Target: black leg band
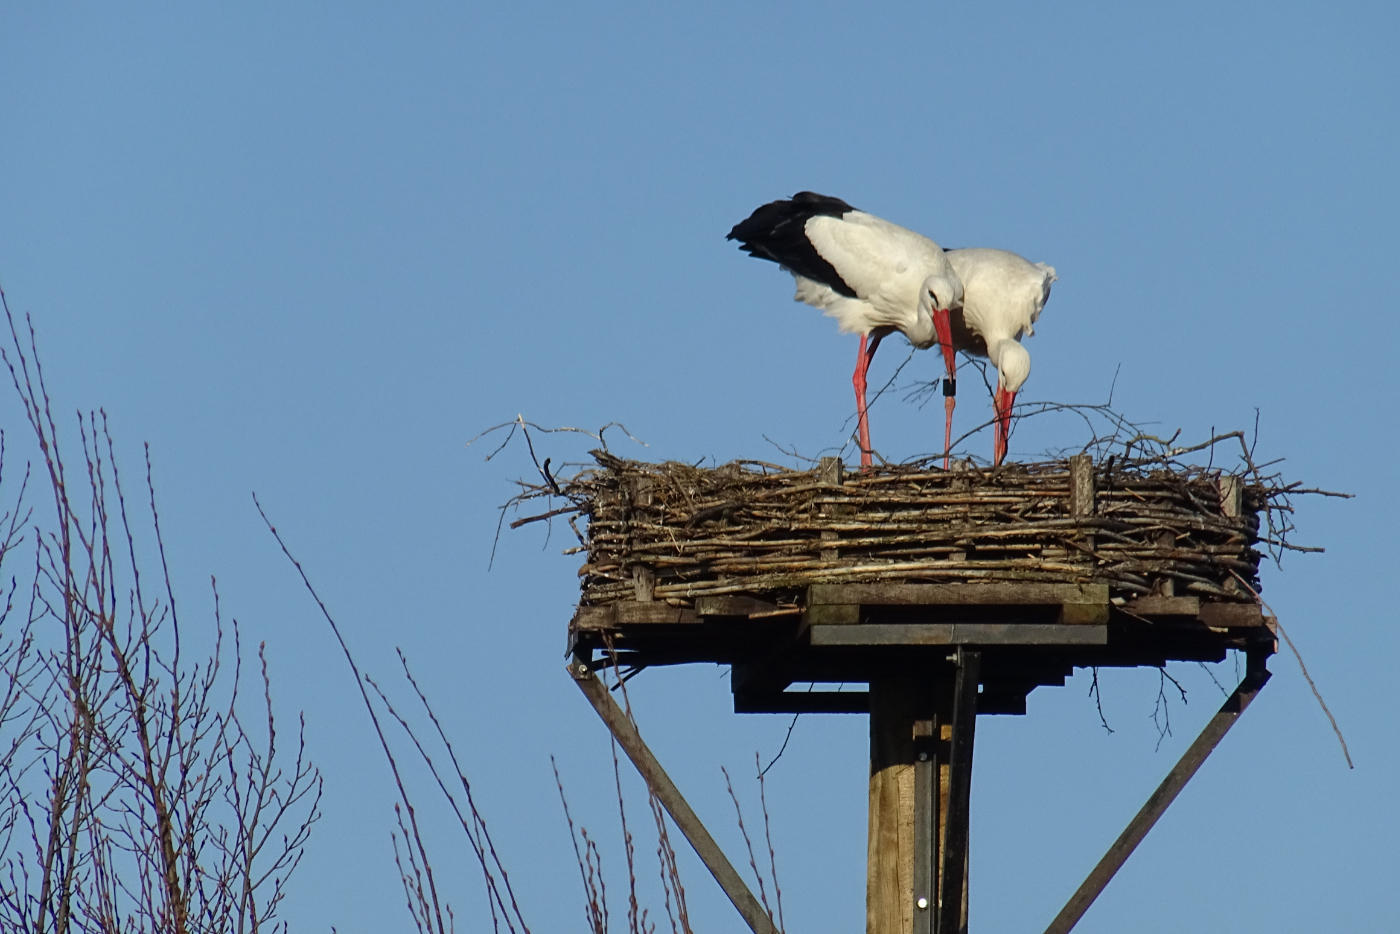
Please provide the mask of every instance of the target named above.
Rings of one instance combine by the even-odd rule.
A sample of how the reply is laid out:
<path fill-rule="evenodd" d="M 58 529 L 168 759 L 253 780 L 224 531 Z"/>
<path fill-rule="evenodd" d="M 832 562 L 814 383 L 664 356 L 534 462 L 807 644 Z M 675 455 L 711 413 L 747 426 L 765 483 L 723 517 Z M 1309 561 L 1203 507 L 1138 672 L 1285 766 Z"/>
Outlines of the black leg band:
<path fill-rule="evenodd" d="M 953 378 L 944 378 L 943 383 L 943 395 L 946 397 L 954 397 L 956 394 L 956 380 Z"/>

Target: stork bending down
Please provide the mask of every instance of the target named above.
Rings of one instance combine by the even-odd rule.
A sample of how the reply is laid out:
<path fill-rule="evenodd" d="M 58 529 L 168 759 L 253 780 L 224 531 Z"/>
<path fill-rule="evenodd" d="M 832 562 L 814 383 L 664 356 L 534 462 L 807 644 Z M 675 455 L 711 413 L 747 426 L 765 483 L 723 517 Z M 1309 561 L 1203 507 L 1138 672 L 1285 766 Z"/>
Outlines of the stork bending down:
<path fill-rule="evenodd" d="M 1022 336 L 1033 336 L 1033 327 L 1050 295 L 1051 285 L 1057 278 L 1054 268 L 1042 263 L 1031 263 L 1015 253 L 991 248 L 973 248 L 948 251 L 947 257 L 964 287 L 962 310 L 954 316 L 952 339 L 942 344 L 950 381 L 955 375 L 954 349 L 989 358 L 999 373 L 994 399 L 995 426 L 994 463 L 999 465 L 1006 457 L 1012 408 L 1016 395 L 1030 374 L 1030 356 L 1020 342 Z M 945 466 L 951 435 L 952 392 L 945 386 L 947 416 L 945 443 Z"/>
<path fill-rule="evenodd" d="M 950 312 L 963 304 L 963 287 L 946 254 L 933 240 L 857 209 L 839 199 L 801 191 L 791 199 L 765 203 L 727 234 L 748 254 L 777 263 L 796 278 L 796 298 L 837 319 L 843 332 L 860 334 L 860 349 L 853 378 L 858 414 L 858 437 L 863 468 L 872 464 L 866 398 L 866 373 L 881 339 L 898 329 L 915 347 L 925 349 L 941 341 L 950 373 L 954 366 Z M 951 401 L 947 415 L 951 424 Z"/>

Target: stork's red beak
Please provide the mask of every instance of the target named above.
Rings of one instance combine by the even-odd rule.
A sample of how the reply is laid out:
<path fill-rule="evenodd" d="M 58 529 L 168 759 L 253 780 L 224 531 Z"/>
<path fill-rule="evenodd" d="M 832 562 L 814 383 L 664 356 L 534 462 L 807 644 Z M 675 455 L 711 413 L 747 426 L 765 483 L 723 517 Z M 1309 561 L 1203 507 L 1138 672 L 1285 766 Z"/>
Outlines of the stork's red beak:
<path fill-rule="evenodd" d="M 945 365 L 949 378 L 953 378 L 957 370 L 956 361 L 956 354 L 952 343 L 950 309 L 935 309 L 931 311 L 936 334 L 945 360 Z"/>
<path fill-rule="evenodd" d="M 1016 393 L 1007 391 L 999 385 L 994 396 L 995 423 L 994 465 L 999 466 L 1005 459 L 1009 443 L 1010 421 Z"/>

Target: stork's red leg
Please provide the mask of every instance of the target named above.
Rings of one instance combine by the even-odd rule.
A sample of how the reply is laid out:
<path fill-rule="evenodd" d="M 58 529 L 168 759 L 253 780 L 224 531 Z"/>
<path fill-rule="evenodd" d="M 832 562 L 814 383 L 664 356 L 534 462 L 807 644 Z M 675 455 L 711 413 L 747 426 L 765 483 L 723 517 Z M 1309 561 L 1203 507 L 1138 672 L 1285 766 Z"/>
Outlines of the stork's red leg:
<path fill-rule="evenodd" d="M 945 447 L 944 470 L 950 467 L 950 450 L 953 413 L 955 408 L 956 374 L 956 357 L 951 334 L 950 312 L 946 309 L 933 309 L 932 316 L 936 333 L 944 358 L 947 375 L 944 392 L 945 398 Z"/>
<path fill-rule="evenodd" d="M 857 403 L 858 419 L 858 441 L 861 451 L 861 464 L 864 469 L 872 466 L 872 449 L 869 435 L 868 416 L 866 397 L 868 367 L 882 339 L 883 334 L 876 334 L 872 340 L 862 333 L 860 340 L 859 355 L 853 379 Z"/>
<path fill-rule="evenodd" d="M 861 334 L 857 363 L 853 377 L 853 383 L 856 399 L 858 419 L 858 440 L 862 467 L 870 467 L 871 460 L 866 401 L 866 374 L 868 366 L 867 353 L 867 335 Z"/>

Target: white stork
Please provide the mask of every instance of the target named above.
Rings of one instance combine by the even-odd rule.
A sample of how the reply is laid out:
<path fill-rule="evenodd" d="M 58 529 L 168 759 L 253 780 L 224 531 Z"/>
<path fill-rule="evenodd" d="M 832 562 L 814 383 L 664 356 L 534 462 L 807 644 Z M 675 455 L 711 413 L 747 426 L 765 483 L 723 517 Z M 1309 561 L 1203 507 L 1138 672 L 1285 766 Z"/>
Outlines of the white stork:
<path fill-rule="evenodd" d="M 994 464 L 1000 465 L 1007 454 L 1012 406 L 1016 395 L 1030 373 L 1030 356 L 1020 342 L 1022 336 L 1033 336 L 1033 326 L 1049 297 L 1052 283 L 1058 279 L 1054 268 L 1043 263 L 1033 263 L 1014 253 L 985 247 L 951 250 L 946 255 L 963 285 L 963 305 L 952 321 L 952 348 L 989 358 L 999 372 L 994 401 L 995 423 Z M 948 389 L 948 417 L 945 453 L 951 441 L 952 396 Z M 950 382 L 955 374 L 950 354 L 945 354 Z"/>
<path fill-rule="evenodd" d="M 853 377 L 858 413 L 858 437 L 863 468 L 872 464 L 866 401 L 866 372 L 881 340 L 897 329 L 921 350 L 940 342 L 950 374 L 955 368 L 950 312 L 963 302 L 963 286 L 941 246 L 924 236 L 858 210 L 838 198 L 800 191 L 793 198 L 764 204 L 731 230 L 726 239 L 738 240 L 741 248 L 754 257 L 774 261 L 793 275 L 797 284 L 795 299 L 816 307 L 838 320 L 841 331 L 860 334 L 859 356 Z M 951 399 L 946 411 L 951 426 Z"/>

